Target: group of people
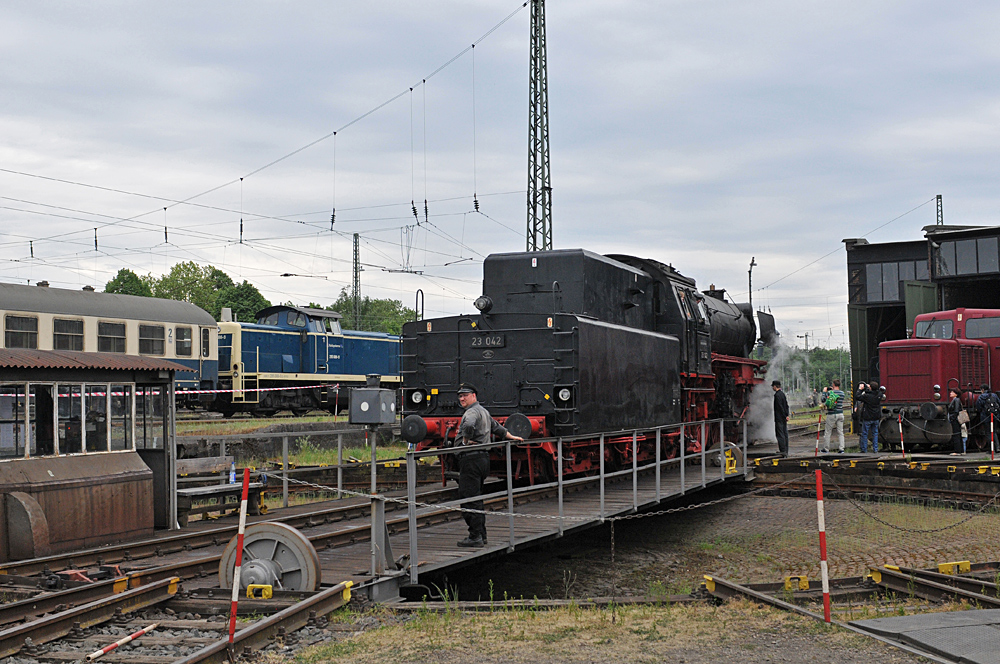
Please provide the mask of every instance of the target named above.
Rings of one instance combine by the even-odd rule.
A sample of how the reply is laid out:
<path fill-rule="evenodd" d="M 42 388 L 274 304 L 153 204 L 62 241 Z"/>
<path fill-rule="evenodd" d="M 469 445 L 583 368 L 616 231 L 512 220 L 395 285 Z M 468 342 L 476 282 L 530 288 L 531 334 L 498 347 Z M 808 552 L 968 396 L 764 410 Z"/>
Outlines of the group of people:
<path fill-rule="evenodd" d="M 966 454 L 970 426 L 979 425 L 988 428 L 992 419 L 1000 424 L 1000 396 L 993 392 L 988 384 L 981 384 L 980 394 L 976 397 L 973 408 L 975 412 L 971 415 L 961 402 L 961 390 L 956 386 L 949 389 L 948 417 L 952 432 L 953 455 Z M 976 416 L 974 425 L 972 415 Z"/>
<path fill-rule="evenodd" d="M 885 390 L 876 383 L 860 383 L 855 399 L 862 425 L 860 447 L 861 453 L 867 453 L 870 439 L 872 453 L 878 453 L 878 429 L 881 416 L 881 405 L 885 398 Z M 846 396 L 842 390 L 840 380 L 835 378 L 829 387 L 824 387 L 821 395 L 814 395 L 811 400 L 825 408 L 825 442 L 822 452 L 829 453 L 833 434 L 836 430 L 839 446 L 839 453 L 845 453 L 844 424 L 844 403 Z M 790 411 L 786 396 L 782 390 L 780 381 L 775 380 L 771 383 L 774 394 L 774 408 L 775 432 L 778 444 L 778 454 L 783 457 L 788 457 L 788 436 L 787 425 L 790 418 Z"/>

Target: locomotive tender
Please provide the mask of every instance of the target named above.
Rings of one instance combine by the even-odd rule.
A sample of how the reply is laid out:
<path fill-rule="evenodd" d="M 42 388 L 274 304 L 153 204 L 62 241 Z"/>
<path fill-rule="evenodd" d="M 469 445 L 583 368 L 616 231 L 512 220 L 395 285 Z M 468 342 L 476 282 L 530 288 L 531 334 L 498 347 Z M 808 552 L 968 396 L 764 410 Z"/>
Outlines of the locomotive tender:
<path fill-rule="evenodd" d="M 220 391 L 211 408 L 228 416 L 242 410 L 265 416 L 287 408 L 299 415 L 314 408 L 333 411 L 347 403 L 349 387 L 365 386 L 367 374 L 379 374 L 382 387 L 397 388 L 399 381 L 399 337 L 383 333 L 341 330 L 341 314 L 332 311 L 278 304 L 258 312 L 256 323 L 219 322 Z"/>
<path fill-rule="evenodd" d="M 964 406 L 971 410 L 974 404 L 976 391 L 986 382 L 995 388 L 1000 384 L 1000 310 L 958 308 L 954 310 L 923 314 L 915 317 L 913 338 L 879 343 L 880 378 L 886 392 L 886 400 L 883 404 L 879 436 L 888 445 L 899 446 L 901 424 L 903 442 L 908 449 L 950 444 L 952 433 L 947 414 L 948 390 L 955 386 L 959 388 Z M 974 418 L 969 425 L 969 449 L 988 449 L 990 445 L 990 428 L 977 424 Z"/>
<path fill-rule="evenodd" d="M 574 437 L 564 443 L 565 473 L 593 472 L 601 465 L 596 440 L 599 433 L 647 428 L 715 418 L 740 418 L 748 407 L 750 389 L 761 382 L 763 361 L 748 358 L 758 338 L 750 305 L 734 305 L 721 299 L 724 291 L 698 292 L 694 281 L 661 262 L 624 255 L 604 256 L 581 249 L 527 253 L 492 254 L 484 262 L 483 295 L 475 301 L 479 313 L 406 323 L 403 327 L 400 372 L 403 378 L 403 437 L 420 449 L 445 444 L 454 437 L 462 412 L 457 399 L 457 387 L 465 381 L 477 385 L 479 401 L 511 432 L 525 438 Z M 548 441 L 512 451 L 516 477 L 533 482 L 555 476 L 556 445 Z M 607 440 L 605 459 L 612 469 L 632 460 L 633 453 L 642 461 L 655 459 L 654 435 L 638 435 L 638 449 L 632 450 L 632 434 Z M 661 437 L 663 459 L 679 454 L 680 435 L 674 430 Z M 759 314 L 766 341 L 774 337 L 773 317 Z M 696 453 L 702 449 L 697 436 L 686 436 L 686 451 Z M 718 444 L 718 428 L 713 426 L 706 447 Z"/>

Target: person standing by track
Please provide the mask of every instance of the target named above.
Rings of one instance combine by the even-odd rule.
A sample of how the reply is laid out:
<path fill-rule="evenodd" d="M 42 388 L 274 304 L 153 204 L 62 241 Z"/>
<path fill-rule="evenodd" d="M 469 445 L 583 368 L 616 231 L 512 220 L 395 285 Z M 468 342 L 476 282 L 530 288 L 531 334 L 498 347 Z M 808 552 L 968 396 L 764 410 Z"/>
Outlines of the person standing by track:
<path fill-rule="evenodd" d="M 859 403 L 861 411 L 860 417 L 862 424 L 860 439 L 860 450 L 863 454 L 868 452 L 869 433 L 871 432 L 872 438 L 871 452 L 878 454 L 878 443 L 879 427 L 881 416 L 881 405 L 885 397 L 884 389 L 880 389 L 877 383 L 873 382 L 869 384 L 861 383 L 856 399 Z"/>
<path fill-rule="evenodd" d="M 826 411 L 825 436 L 825 442 L 824 453 L 829 453 L 832 433 L 836 427 L 839 440 L 839 453 L 845 453 L 844 422 L 843 406 L 845 395 L 841 388 L 840 379 L 834 379 L 830 387 L 824 388 L 823 392 Z"/>
<path fill-rule="evenodd" d="M 789 452 L 788 423 L 790 412 L 786 396 L 781 389 L 781 382 L 775 379 L 771 384 L 774 394 L 773 408 L 774 412 L 775 433 L 777 441 L 779 457 L 787 457 Z"/>
<path fill-rule="evenodd" d="M 952 436 L 951 440 L 953 447 L 952 455 L 961 455 L 965 453 L 961 435 L 961 423 L 959 420 L 959 414 L 963 411 L 963 407 L 960 396 L 960 390 L 954 387 L 949 389 L 950 402 L 947 409 L 949 422 L 952 430 Z"/>
<path fill-rule="evenodd" d="M 456 445 L 477 445 L 491 442 L 491 434 L 507 440 L 523 441 L 523 438 L 511 434 L 491 417 L 489 413 L 478 401 L 476 386 L 469 383 L 463 383 L 458 390 L 459 403 L 465 410 L 459 424 Z M 459 479 L 459 498 L 464 499 L 482 495 L 483 486 L 489 474 L 489 453 L 486 449 L 457 453 L 460 474 Z M 484 514 L 464 512 L 463 516 L 469 531 L 469 536 L 456 544 L 460 547 L 480 548 L 488 544 Z M 462 503 L 462 507 L 474 510 L 484 510 L 483 500 Z"/>

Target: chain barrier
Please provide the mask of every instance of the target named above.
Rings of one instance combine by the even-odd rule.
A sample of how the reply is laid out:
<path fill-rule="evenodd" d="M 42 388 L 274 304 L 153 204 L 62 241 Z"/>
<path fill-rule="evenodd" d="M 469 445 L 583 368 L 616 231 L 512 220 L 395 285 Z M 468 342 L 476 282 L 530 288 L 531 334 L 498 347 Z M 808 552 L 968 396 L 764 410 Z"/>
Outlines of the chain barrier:
<path fill-rule="evenodd" d="M 982 514 L 1000 498 L 1000 493 L 995 494 L 989 501 L 981 506 L 979 510 L 970 513 L 955 523 L 943 527 L 928 529 L 918 529 L 908 528 L 890 523 L 872 513 L 851 497 L 852 491 L 845 490 L 824 472 L 824 481 L 827 481 L 840 492 L 843 497 L 855 508 L 873 520 L 889 528 L 903 532 L 912 533 L 933 533 L 942 532 L 959 526 Z"/>

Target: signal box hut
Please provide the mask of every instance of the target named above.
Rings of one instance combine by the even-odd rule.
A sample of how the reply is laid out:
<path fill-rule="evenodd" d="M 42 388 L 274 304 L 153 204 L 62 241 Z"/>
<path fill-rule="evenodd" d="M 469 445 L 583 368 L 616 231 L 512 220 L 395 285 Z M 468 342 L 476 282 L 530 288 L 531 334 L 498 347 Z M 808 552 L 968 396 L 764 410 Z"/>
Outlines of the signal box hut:
<path fill-rule="evenodd" d="M 186 367 L 164 359 L 108 353 L 22 349 L 0 349 L 0 563 L 148 536 L 157 528 L 169 528 L 176 524 L 174 417 L 174 374 Z"/>

